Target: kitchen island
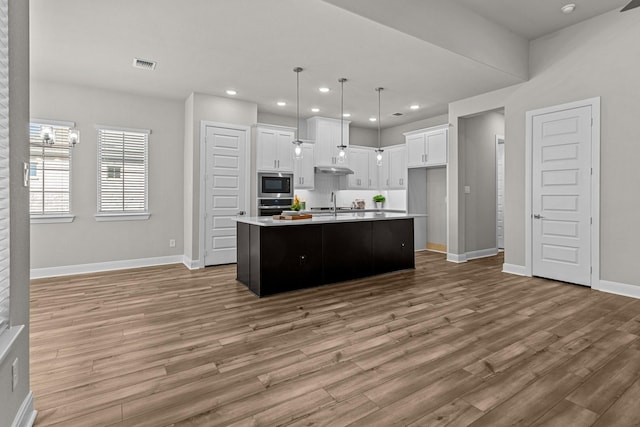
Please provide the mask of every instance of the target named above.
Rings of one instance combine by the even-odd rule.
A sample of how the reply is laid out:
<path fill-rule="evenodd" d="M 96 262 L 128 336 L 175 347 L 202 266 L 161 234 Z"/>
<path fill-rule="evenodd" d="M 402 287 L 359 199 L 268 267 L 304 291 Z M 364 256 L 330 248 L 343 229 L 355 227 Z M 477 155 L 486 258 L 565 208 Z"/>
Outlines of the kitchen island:
<path fill-rule="evenodd" d="M 394 271 L 415 268 L 413 216 L 404 213 L 351 212 L 347 213 L 316 215 L 308 220 L 277 220 L 267 217 L 237 217 L 237 280 L 246 285 L 254 294 L 261 296 L 370 276 Z"/>

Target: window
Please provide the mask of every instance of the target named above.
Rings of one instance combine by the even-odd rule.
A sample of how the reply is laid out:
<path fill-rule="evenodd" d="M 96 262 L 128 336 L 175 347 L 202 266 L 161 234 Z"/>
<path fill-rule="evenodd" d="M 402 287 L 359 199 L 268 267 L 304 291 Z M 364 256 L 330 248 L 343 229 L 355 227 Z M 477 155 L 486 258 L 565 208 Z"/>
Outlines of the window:
<path fill-rule="evenodd" d="M 98 128 L 98 135 L 98 168 L 99 172 L 98 181 L 98 212 L 96 219 L 103 220 L 110 217 L 129 217 L 125 219 L 145 219 L 149 217 L 148 212 L 148 137 L 150 130 L 122 130 L 110 128 Z"/>
<path fill-rule="evenodd" d="M 8 29 L 6 23 L 8 19 L 7 1 L 3 0 L 0 3 L 0 119 L 0 335 L 9 324 L 9 293 L 10 289 L 9 262 L 9 220 L 10 216 L 9 203 L 10 188 L 9 183 L 9 111 L 8 88 L 9 84 L 8 77 L 8 52 L 6 46 L 8 46 Z"/>
<path fill-rule="evenodd" d="M 32 216 L 55 216 L 70 214 L 71 208 L 71 194 L 70 190 L 71 174 L 71 145 L 69 139 L 70 130 L 74 125 L 73 123 L 38 120 L 34 119 L 30 124 L 30 167 L 29 171 L 30 179 L 30 212 Z"/>

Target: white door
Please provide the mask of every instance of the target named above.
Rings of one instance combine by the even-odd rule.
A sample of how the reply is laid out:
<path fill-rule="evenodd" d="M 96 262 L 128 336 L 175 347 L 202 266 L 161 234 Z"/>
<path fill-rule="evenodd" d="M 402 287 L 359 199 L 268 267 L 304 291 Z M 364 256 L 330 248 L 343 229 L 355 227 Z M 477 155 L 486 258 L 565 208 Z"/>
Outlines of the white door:
<path fill-rule="evenodd" d="M 590 286 L 591 282 L 591 211 L 591 134 L 592 112 L 590 106 L 571 109 L 534 116 L 532 122 L 532 145 L 533 149 L 532 180 L 532 242 L 533 260 L 532 269 L 533 275 Z"/>
<path fill-rule="evenodd" d="M 206 212 L 205 225 L 205 265 L 217 265 L 237 262 L 236 243 L 236 224 L 232 219 L 238 215 L 244 215 L 248 208 L 247 193 L 246 138 L 248 137 L 246 131 L 235 129 L 207 126 L 205 143 L 206 171 L 205 208 Z"/>
<path fill-rule="evenodd" d="M 496 139 L 496 232 L 497 248 L 500 250 L 504 249 L 504 196 L 505 174 L 505 167 L 504 136 L 497 136 Z"/>

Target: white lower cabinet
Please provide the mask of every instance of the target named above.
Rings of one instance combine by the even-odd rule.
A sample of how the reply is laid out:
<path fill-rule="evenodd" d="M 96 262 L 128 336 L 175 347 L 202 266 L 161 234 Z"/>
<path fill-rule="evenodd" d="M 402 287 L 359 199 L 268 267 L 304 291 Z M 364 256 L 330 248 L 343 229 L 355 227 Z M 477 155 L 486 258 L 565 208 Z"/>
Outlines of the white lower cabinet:
<path fill-rule="evenodd" d="M 311 190 L 315 188 L 314 154 L 315 150 L 314 144 L 302 143 L 302 152 L 303 156 L 302 159 L 294 160 L 294 189 L 306 189 Z"/>

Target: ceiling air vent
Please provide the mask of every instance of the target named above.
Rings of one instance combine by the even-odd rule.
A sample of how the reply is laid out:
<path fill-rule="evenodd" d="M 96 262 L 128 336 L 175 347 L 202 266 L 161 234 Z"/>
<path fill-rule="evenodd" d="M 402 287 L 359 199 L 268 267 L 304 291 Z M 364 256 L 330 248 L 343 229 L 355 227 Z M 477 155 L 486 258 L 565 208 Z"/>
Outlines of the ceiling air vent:
<path fill-rule="evenodd" d="M 146 60 L 137 58 L 133 58 L 133 67 L 141 69 L 150 70 L 155 70 L 157 63 L 154 61 Z"/>
<path fill-rule="evenodd" d="M 398 117 L 398 116 L 402 116 L 404 114 L 400 112 L 394 112 L 396 113 L 392 113 L 392 115 Z"/>

